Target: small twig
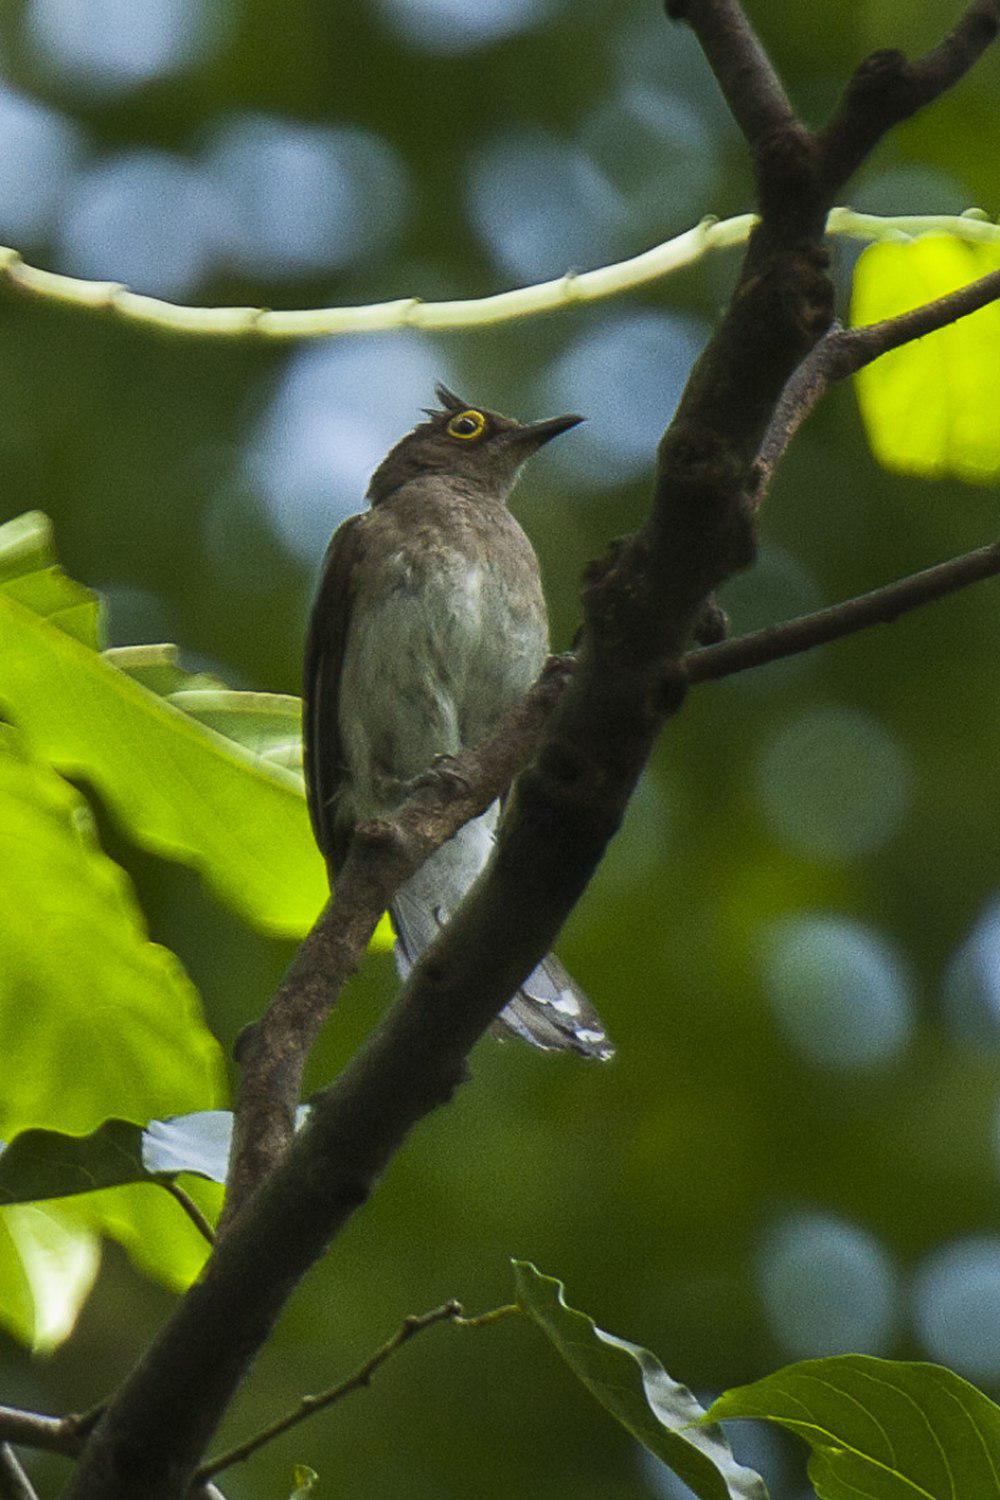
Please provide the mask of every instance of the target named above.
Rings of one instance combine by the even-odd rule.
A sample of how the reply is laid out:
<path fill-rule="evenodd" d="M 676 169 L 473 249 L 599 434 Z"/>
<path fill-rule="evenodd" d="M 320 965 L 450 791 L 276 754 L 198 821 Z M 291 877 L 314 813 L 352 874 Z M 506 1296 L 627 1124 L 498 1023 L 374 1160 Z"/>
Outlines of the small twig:
<path fill-rule="evenodd" d="M 881 623 L 890 623 L 899 616 L 987 578 L 1000 574 L 1000 542 L 962 555 L 862 595 L 790 621 L 688 653 L 682 663 L 689 683 L 715 680 L 800 653 Z"/>
<path fill-rule="evenodd" d="M 210 1245 L 214 1245 L 216 1236 L 212 1225 L 188 1193 L 171 1178 L 161 1177 L 155 1179 L 175 1200 L 180 1206 L 202 1236 Z"/>
<path fill-rule="evenodd" d="M 68 1456 L 76 1456 L 81 1449 L 83 1440 L 74 1415 L 53 1417 L 4 1406 L 0 1406 L 0 1442 L 35 1448 Z"/>
<path fill-rule="evenodd" d="M 508 1305 L 472 1318 L 464 1318 L 459 1302 L 452 1300 L 426 1313 L 407 1317 L 395 1334 L 344 1381 L 320 1394 L 303 1396 L 296 1407 L 242 1443 L 204 1464 L 197 1472 L 197 1479 L 205 1480 L 233 1465 L 242 1462 L 277 1437 L 315 1413 L 336 1403 L 355 1390 L 368 1386 L 377 1370 L 399 1349 L 422 1331 L 440 1322 L 449 1322 L 465 1327 L 485 1326 L 521 1310 L 515 1305 Z"/>
<path fill-rule="evenodd" d="M 758 485 L 754 495 L 755 507 L 762 501 L 776 467 L 796 432 L 825 394 L 831 384 L 849 376 L 889 352 L 943 328 L 979 310 L 1000 298 L 1000 270 L 994 271 L 939 298 L 892 318 L 849 329 L 837 325 L 818 343 L 789 380 L 762 443 L 757 463 Z"/>
<path fill-rule="evenodd" d="M 471 1328 L 476 1328 L 488 1326 L 515 1315 L 523 1315 L 523 1311 L 519 1303 L 512 1303 L 503 1305 L 479 1315 L 470 1318 L 460 1315 L 456 1316 L 454 1320 L 456 1326 Z"/>
<path fill-rule="evenodd" d="M 96 1404 L 82 1413 L 69 1415 L 63 1420 L 72 1426 L 73 1431 L 81 1440 L 86 1438 L 97 1424 L 104 1412 L 107 1403 L 102 1401 Z"/>
<path fill-rule="evenodd" d="M 8 1444 L 2 1443 L 0 1447 L 0 1497 L 4 1500 L 38 1500 L 37 1493 L 16 1456 Z"/>

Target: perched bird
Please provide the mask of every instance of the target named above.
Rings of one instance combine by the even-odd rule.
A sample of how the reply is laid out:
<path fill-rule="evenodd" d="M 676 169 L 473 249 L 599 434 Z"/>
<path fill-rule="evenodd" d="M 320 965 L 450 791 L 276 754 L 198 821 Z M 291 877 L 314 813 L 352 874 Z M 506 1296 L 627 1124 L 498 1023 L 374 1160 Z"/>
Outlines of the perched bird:
<path fill-rule="evenodd" d="M 485 738 L 535 681 L 548 653 L 547 617 L 534 550 L 506 504 L 523 462 L 542 446 L 583 419 L 569 415 L 527 425 L 466 403 L 440 384 L 435 393 L 442 404 L 393 447 L 373 474 L 367 493 L 371 508 L 343 522 L 330 543 L 309 627 L 304 674 L 304 756 L 309 805 L 316 838 L 332 872 L 342 864 L 356 822 L 390 815 L 438 755 L 451 755 Z M 496 803 L 435 852 L 397 892 L 390 909 L 400 970 L 405 974 L 452 914 L 490 856 L 500 809 Z M 608 1059 L 613 1050 L 593 1006 L 551 955 L 538 966 L 500 1015 L 498 1028 L 543 1049 L 571 1049 L 590 1057 Z"/>

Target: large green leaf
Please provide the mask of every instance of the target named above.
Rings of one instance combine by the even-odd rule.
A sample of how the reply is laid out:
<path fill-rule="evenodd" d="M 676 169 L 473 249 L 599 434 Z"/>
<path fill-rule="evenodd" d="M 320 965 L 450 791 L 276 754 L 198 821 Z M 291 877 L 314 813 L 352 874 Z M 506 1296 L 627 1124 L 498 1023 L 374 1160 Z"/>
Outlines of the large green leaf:
<path fill-rule="evenodd" d="M 988 482 L 1000 475 L 1000 423 L 997 419 L 997 393 L 1000 388 L 1000 300 L 936 332 L 881 357 L 860 371 L 856 378 L 860 406 L 874 454 L 885 467 L 929 477 L 952 474 L 973 482 Z M 932 235 L 901 243 L 884 242 L 870 246 L 859 258 L 854 277 L 850 320 L 855 326 L 885 319 L 937 298 L 1000 267 L 1000 247 L 970 243 L 948 235 Z"/>
<path fill-rule="evenodd" d="M 84 798 L 47 766 L 31 759 L 15 729 L 3 724 L 0 728 L 0 1018 L 0 1055 L 4 1060 L 4 1085 L 0 1099 L 0 1133 L 6 1136 L 36 1127 L 79 1133 L 92 1130 L 111 1114 L 139 1120 L 212 1106 L 222 1089 L 221 1051 L 202 1020 L 198 996 L 173 953 L 148 941 L 127 876 L 101 851 Z M 172 1285 L 190 1279 L 205 1256 L 194 1230 L 167 1198 L 130 1188 L 76 1205 L 66 1254 L 32 1231 L 42 1220 L 5 1210 L 4 1224 L 20 1226 L 18 1242 L 8 1253 L 35 1270 L 18 1278 L 0 1275 L 0 1319 L 22 1334 L 31 1320 L 43 1342 L 67 1327 L 67 1299 L 51 1287 L 82 1287 L 90 1231 L 100 1227 L 123 1241 L 146 1268 Z M 38 1289 L 52 1296 L 56 1314 L 37 1304 L 30 1320 L 22 1309 Z M 57 1268 L 53 1281 L 37 1270 L 43 1263 Z M 60 1209 L 43 1220 L 65 1228 Z"/>
<path fill-rule="evenodd" d="M 844 1355 L 793 1364 L 753 1384 L 726 1391 L 707 1413 L 710 1420 L 755 1417 L 775 1422 L 802 1436 L 812 1449 L 809 1474 L 820 1500 L 917 1500 L 981 1500 L 1000 1494 L 1000 1409 L 981 1392 L 949 1370 L 932 1364 L 889 1361 L 863 1355 Z"/>
<path fill-rule="evenodd" d="M 0 1099 L 0 1134 L 36 1126 L 74 1131 L 88 1131 L 113 1112 L 140 1121 L 215 1103 L 223 1079 L 220 1048 L 203 1023 L 198 996 L 173 953 L 148 941 L 127 876 L 101 851 L 84 798 L 50 769 L 30 759 L 12 728 L 0 725 L 0 946 L 0 1054 L 4 1059 L 4 1085 Z"/>
<path fill-rule="evenodd" d="M 326 874 L 310 834 L 301 778 L 292 768 L 292 699 L 251 695 L 237 708 L 239 696 L 202 680 L 174 676 L 170 690 L 183 696 L 182 707 L 143 684 L 140 671 L 122 671 L 122 653 L 97 653 L 97 612 L 93 597 L 68 581 L 54 567 L 48 523 L 35 514 L 0 527 L 0 705 L 22 730 L 33 751 L 60 769 L 89 779 L 138 843 L 159 854 L 192 864 L 230 905 L 261 928 L 285 936 L 301 936 L 314 919 L 326 896 Z M 283 748 L 275 754 L 274 735 L 263 727 L 279 718 Z M 152 682 L 153 663 L 146 661 L 146 683 Z"/>
<path fill-rule="evenodd" d="M 761 1475 L 737 1463 L 720 1428 L 703 1425 L 706 1413 L 689 1390 L 672 1380 L 655 1357 L 645 1349 L 600 1329 L 588 1316 L 566 1305 L 562 1282 L 539 1273 L 531 1263 L 514 1260 L 513 1265 L 518 1298 L 523 1309 L 541 1327 L 572 1370 L 593 1395 L 640 1442 L 685 1481 L 701 1500 L 766 1500 L 767 1490 Z"/>

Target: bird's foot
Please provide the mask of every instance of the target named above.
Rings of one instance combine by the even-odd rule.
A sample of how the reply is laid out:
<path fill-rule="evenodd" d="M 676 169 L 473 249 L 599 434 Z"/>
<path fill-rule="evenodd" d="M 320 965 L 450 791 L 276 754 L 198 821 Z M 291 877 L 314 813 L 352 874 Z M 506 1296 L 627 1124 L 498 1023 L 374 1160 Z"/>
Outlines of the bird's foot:
<path fill-rule="evenodd" d="M 457 757 L 448 753 L 440 753 L 434 757 L 430 766 L 413 781 L 411 789 L 438 788 L 451 793 L 468 793 L 471 789 L 470 782 L 460 768 Z"/>
<path fill-rule="evenodd" d="M 729 627 L 729 619 L 727 613 L 718 603 L 713 592 L 707 597 L 693 627 L 694 638 L 699 645 L 715 644 L 727 638 Z"/>

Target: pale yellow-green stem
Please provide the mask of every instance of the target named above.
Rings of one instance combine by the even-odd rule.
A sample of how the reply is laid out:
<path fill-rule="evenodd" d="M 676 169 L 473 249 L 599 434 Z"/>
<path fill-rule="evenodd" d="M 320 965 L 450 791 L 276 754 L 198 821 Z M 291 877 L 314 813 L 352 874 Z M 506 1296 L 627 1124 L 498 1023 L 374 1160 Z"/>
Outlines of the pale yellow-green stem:
<path fill-rule="evenodd" d="M 247 307 L 189 307 L 138 294 L 119 284 L 70 277 L 28 266 L 16 250 L 0 247 L 0 281 L 27 295 L 111 315 L 133 323 L 184 334 L 218 337 L 253 336 L 280 341 L 413 328 L 444 331 L 496 324 L 608 298 L 650 284 L 704 257 L 708 252 L 744 243 L 757 219 L 746 213 L 722 221 L 707 217 L 700 224 L 636 256 L 614 264 L 483 297 L 435 302 L 407 297 L 365 305 L 286 311 Z M 866 241 L 905 240 L 929 233 L 947 233 L 972 242 L 1000 244 L 1000 227 L 977 208 L 960 215 L 876 216 L 838 207 L 831 210 L 827 224 L 829 234 Z"/>

